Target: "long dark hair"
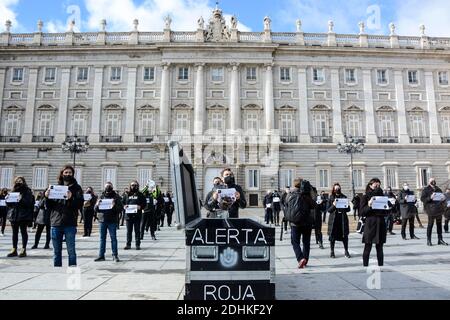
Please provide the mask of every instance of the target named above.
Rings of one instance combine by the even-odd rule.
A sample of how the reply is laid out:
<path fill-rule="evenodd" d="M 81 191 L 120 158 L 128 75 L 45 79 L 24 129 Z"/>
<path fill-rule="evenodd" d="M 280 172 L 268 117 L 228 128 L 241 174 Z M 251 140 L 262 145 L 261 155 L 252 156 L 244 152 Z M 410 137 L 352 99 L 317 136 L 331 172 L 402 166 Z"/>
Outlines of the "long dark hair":
<path fill-rule="evenodd" d="M 16 184 L 17 180 L 21 179 L 23 182 L 23 188 L 26 189 L 28 188 L 28 186 L 24 177 L 22 176 L 18 176 L 14 178 L 14 185 Z M 14 186 L 13 185 L 13 190 L 16 191 L 18 190 L 15 190 Z"/>
<path fill-rule="evenodd" d="M 341 189 L 342 191 L 341 185 L 337 182 L 333 184 L 332 188 L 330 193 L 333 195 L 337 194 L 335 192 L 335 186 L 339 186 Z"/>
<path fill-rule="evenodd" d="M 0 191 L 0 196 L 6 196 L 8 193 L 8 189 L 6 188 L 2 188 Z"/>
<path fill-rule="evenodd" d="M 68 169 L 72 171 L 72 175 L 75 180 L 75 170 L 72 166 L 68 165 L 65 165 L 60 171 L 57 180 L 59 185 L 63 185 L 64 183 L 63 176 L 63 172 Z"/>
<path fill-rule="evenodd" d="M 377 182 L 381 184 L 381 183 L 380 179 L 376 178 L 372 178 L 369 182 L 366 187 L 366 193 L 372 191 L 371 187 L 370 187 L 373 183 L 377 183 Z"/>

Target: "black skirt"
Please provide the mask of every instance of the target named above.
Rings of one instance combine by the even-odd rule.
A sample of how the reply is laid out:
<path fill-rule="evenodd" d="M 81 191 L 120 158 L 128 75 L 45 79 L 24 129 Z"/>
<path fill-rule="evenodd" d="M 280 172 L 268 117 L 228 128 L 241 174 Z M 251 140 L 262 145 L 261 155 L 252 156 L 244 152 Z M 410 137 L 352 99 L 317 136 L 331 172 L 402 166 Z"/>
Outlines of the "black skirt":
<path fill-rule="evenodd" d="M 384 216 L 378 215 L 376 216 L 369 216 L 366 218 L 362 240 L 363 243 L 368 244 L 382 244 L 386 243 L 387 233 L 387 228 Z"/>

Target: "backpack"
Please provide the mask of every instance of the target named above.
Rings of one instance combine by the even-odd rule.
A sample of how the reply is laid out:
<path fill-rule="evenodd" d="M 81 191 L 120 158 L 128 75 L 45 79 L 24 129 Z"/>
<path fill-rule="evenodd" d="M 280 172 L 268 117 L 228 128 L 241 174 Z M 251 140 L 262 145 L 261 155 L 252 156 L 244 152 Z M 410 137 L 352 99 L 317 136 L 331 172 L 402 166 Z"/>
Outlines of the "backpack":
<path fill-rule="evenodd" d="M 310 215 L 311 208 L 306 204 L 304 199 L 303 199 L 301 193 L 291 193 L 287 196 L 286 203 L 285 219 L 290 222 L 295 224 L 299 224 L 307 222 Z"/>

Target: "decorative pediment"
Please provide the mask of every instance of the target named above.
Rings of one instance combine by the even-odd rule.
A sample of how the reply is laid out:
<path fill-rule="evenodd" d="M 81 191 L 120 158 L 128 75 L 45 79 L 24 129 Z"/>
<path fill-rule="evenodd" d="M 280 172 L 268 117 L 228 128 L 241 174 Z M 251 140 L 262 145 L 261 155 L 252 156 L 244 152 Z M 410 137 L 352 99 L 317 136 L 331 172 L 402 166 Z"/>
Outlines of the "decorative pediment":
<path fill-rule="evenodd" d="M 390 106 L 382 106 L 380 107 L 375 111 L 380 112 L 393 112 L 396 110 Z"/>
<path fill-rule="evenodd" d="M 51 105 L 47 104 L 43 105 L 42 105 L 37 108 L 38 111 L 56 111 L 57 109 L 57 108 Z"/>
<path fill-rule="evenodd" d="M 364 110 L 359 107 L 355 105 L 352 105 L 350 106 L 349 107 L 345 109 L 345 111 L 350 112 L 361 112 Z"/>
<path fill-rule="evenodd" d="M 76 105 L 71 107 L 70 110 L 74 112 L 85 112 L 89 110 L 90 108 L 86 106 L 79 104 Z"/>
<path fill-rule="evenodd" d="M 205 41 L 210 42 L 220 42 L 229 41 L 231 38 L 231 33 L 229 29 L 226 25 L 226 22 L 222 14 L 222 10 L 216 7 L 209 21 L 209 23 L 205 32 Z M 199 26 L 201 26 L 203 22 L 199 21 Z"/>
<path fill-rule="evenodd" d="M 264 109 L 260 106 L 255 104 L 249 104 L 247 105 L 242 107 L 242 109 L 247 110 L 260 110 Z"/>
<path fill-rule="evenodd" d="M 20 112 L 25 111 L 25 108 L 24 108 L 20 106 L 15 105 L 11 105 L 3 108 L 5 112 Z"/>
<path fill-rule="evenodd" d="M 275 109 L 277 109 L 281 111 L 292 111 L 292 112 L 296 111 L 296 108 L 290 105 L 283 105 L 281 106 Z"/>
<path fill-rule="evenodd" d="M 439 110 L 439 112 L 450 112 L 450 106 L 444 106 L 446 107 L 441 107 Z"/>
<path fill-rule="evenodd" d="M 148 104 L 147 104 L 145 105 L 144 105 L 138 108 L 139 111 L 153 111 L 157 109 L 152 106 Z"/>
<path fill-rule="evenodd" d="M 216 103 L 216 104 L 208 106 L 207 109 L 210 110 L 224 110 L 228 109 L 228 108 L 222 105 L 220 105 Z"/>
<path fill-rule="evenodd" d="M 104 107 L 104 110 L 107 111 L 115 111 L 122 110 L 124 109 L 120 106 L 116 104 L 110 104 L 112 105 L 108 105 Z"/>
<path fill-rule="evenodd" d="M 330 111 L 331 109 L 331 108 L 325 105 L 318 105 L 314 106 L 312 109 L 311 107 L 311 111 Z"/>
<path fill-rule="evenodd" d="M 418 106 L 414 107 L 410 110 L 410 112 L 417 113 L 422 113 L 426 111 L 420 107 L 416 107 Z"/>
<path fill-rule="evenodd" d="M 192 109 L 192 107 L 186 104 L 177 104 L 179 105 L 175 105 L 173 108 L 173 109 L 177 109 L 186 110 Z"/>

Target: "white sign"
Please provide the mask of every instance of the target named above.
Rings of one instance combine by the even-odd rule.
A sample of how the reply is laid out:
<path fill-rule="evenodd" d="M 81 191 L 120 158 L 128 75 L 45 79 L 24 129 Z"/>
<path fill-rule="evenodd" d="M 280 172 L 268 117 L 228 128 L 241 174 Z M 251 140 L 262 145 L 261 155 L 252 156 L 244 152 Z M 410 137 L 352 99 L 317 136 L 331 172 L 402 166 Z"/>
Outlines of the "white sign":
<path fill-rule="evenodd" d="M 147 204 L 152 203 L 150 201 L 151 199 L 150 198 L 146 198 L 146 200 Z"/>
<path fill-rule="evenodd" d="M 389 202 L 389 198 L 384 196 L 375 196 L 377 197 L 373 197 L 372 209 L 381 210 L 390 210 L 390 208 L 388 204 Z"/>
<path fill-rule="evenodd" d="M 138 210 L 137 205 L 127 205 L 125 210 L 126 214 L 133 214 L 138 212 Z"/>
<path fill-rule="evenodd" d="M 164 200 L 166 203 L 169 202 L 169 198 L 168 197 L 164 197 Z"/>
<path fill-rule="evenodd" d="M 111 210 L 113 207 L 113 200 L 115 199 L 100 199 L 99 202 L 99 210 Z"/>
<path fill-rule="evenodd" d="M 348 199 L 344 198 L 339 198 L 341 199 L 336 199 L 336 208 L 339 209 L 346 209 L 350 206 L 349 205 Z"/>
<path fill-rule="evenodd" d="M 92 195 L 90 194 L 84 194 L 83 197 L 84 197 L 84 201 L 90 201 L 92 199 Z"/>
<path fill-rule="evenodd" d="M 273 200 L 274 203 L 279 203 L 280 202 L 280 198 L 278 197 L 274 197 Z"/>
<path fill-rule="evenodd" d="M 447 207 L 450 208 L 450 200 L 447 200 Z M 1 200 L 0 199 L 0 201 L 1 201 Z"/>
<path fill-rule="evenodd" d="M 153 199 L 153 204 L 156 206 L 158 202 L 157 199 Z"/>
<path fill-rule="evenodd" d="M 396 199 L 394 198 L 389 198 L 389 203 L 390 201 L 393 206 L 394 206 L 396 202 Z"/>
<path fill-rule="evenodd" d="M 442 201 L 446 199 L 445 195 L 442 193 L 438 193 L 440 192 L 436 193 L 435 193 L 433 198 L 431 199 L 434 201 Z"/>
<path fill-rule="evenodd" d="M 270 204 L 269 202 L 267 205 L 266 203 L 266 208 L 271 208 L 272 206 L 271 202 Z"/>
<path fill-rule="evenodd" d="M 417 200 L 416 199 L 415 195 L 407 195 L 406 197 L 406 201 L 409 203 L 413 203 Z"/>
<path fill-rule="evenodd" d="M 5 198 L 6 202 L 9 203 L 17 203 L 19 202 L 20 194 L 19 192 L 11 192 L 13 193 L 9 193 Z"/>
<path fill-rule="evenodd" d="M 217 190 L 219 197 L 218 201 L 220 202 L 222 198 L 226 197 L 231 198 L 233 202 L 237 199 L 235 198 L 236 190 L 235 188 L 230 188 L 228 189 L 219 189 Z"/>
<path fill-rule="evenodd" d="M 0 200 L 0 207 L 5 207 L 6 205 L 6 201 L 4 200 Z"/>
<path fill-rule="evenodd" d="M 67 198 L 68 186 L 55 185 L 51 185 L 50 188 L 49 199 L 60 200 L 68 199 Z"/>

